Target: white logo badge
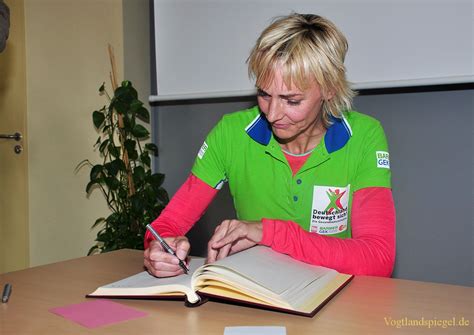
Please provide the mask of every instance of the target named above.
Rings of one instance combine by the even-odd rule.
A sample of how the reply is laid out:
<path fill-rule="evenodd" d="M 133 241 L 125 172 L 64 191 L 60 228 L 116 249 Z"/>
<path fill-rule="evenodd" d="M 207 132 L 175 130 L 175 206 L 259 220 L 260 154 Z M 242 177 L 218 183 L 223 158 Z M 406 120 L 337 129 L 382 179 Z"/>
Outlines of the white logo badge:
<path fill-rule="evenodd" d="M 323 235 L 329 235 L 343 232 L 347 230 L 348 220 L 348 205 L 349 201 L 350 185 L 345 186 L 347 187 L 314 186 L 313 195 L 312 213 L 311 218 L 310 231 Z"/>
<path fill-rule="evenodd" d="M 206 142 L 204 142 L 199 151 L 198 154 L 199 159 L 202 159 L 208 148 L 208 146 Z"/>
<path fill-rule="evenodd" d="M 376 151 L 377 167 L 380 168 L 385 168 L 390 169 L 390 166 L 389 153 L 385 151 Z"/>

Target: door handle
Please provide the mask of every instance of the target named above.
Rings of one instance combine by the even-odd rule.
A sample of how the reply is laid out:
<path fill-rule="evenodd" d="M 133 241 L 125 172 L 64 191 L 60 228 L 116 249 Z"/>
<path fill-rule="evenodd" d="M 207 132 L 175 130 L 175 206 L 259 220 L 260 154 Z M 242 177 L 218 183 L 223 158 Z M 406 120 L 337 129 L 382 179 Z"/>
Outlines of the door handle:
<path fill-rule="evenodd" d="M 14 133 L 16 134 L 0 134 L 0 139 L 10 139 L 14 140 L 19 141 L 22 139 L 22 134 L 18 132 Z"/>

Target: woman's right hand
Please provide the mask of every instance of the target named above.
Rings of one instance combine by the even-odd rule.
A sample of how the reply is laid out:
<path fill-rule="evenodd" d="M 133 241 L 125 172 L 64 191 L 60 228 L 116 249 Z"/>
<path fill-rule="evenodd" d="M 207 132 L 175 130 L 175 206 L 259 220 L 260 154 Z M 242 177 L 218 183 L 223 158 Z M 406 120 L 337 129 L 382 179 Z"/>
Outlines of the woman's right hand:
<path fill-rule="evenodd" d="M 149 273 L 157 277 L 167 277 L 176 276 L 184 273 L 184 270 L 179 265 L 179 260 L 174 256 L 165 251 L 158 241 L 154 240 L 150 242 L 150 243 L 148 248 L 144 251 L 144 265 L 147 269 Z M 186 260 L 190 250 L 190 244 L 186 236 L 179 236 L 177 237 L 168 237 L 164 239 L 175 252 L 179 259 L 183 260 L 188 265 Z"/>

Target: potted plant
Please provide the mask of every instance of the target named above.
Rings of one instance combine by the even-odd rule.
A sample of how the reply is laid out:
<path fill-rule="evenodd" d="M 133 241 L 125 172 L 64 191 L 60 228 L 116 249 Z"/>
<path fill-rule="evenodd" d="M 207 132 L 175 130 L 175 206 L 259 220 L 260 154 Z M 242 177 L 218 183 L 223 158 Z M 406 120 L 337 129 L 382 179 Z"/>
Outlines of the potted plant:
<path fill-rule="evenodd" d="M 94 146 L 103 160 L 96 165 L 87 159 L 78 164 L 78 168 L 86 165 L 90 167 L 90 180 L 85 188 L 87 193 L 99 190 L 104 196 L 111 213 L 106 217 L 98 218 L 91 228 L 101 227 L 97 234 L 96 243 L 89 250 L 88 255 L 124 248 L 143 249 L 143 242 L 146 226 L 158 216 L 169 200 L 167 192 L 162 186 L 164 175 L 160 173 L 153 173 L 151 169 L 151 155 L 158 155 L 158 147 L 152 143 L 142 143 L 150 137 L 149 131 L 137 121 L 150 123 L 150 114 L 138 97 L 137 92 L 130 81 L 123 81 L 119 87 L 115 84 L 115 75 L 111 74 L 112 84 L 114 91 L 112 97 L 107 91 L 104 84 L 100 86 L 99 93 L 107 98 L 108 104 L 92 113 L 93 124 L 100 134 Z M 113 56 L 111 56 L 113 74 L 114 70 Z"/>

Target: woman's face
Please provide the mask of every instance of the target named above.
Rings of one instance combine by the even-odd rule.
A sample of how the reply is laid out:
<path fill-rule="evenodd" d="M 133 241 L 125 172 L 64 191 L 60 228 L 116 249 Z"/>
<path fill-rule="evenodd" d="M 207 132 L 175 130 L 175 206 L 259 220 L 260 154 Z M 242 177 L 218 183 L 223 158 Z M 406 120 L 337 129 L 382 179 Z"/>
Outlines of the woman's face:
<path fill-rule="evenodd" d="M 264 113 L 272 128 L 273 134 L 281 140 L 287 141 L 291 141 L 297 138 L 301 135 L 312 135 L 321 131 L 321 127 L 320 116 L 323 99 L 319 86 L 314 80 L 309 87 L 303 91 L 293 86 L 287 87 L 284 82 L 281 72 L 277 67 L 275 72 L 273 81 L 268 86 L 258 88 L 258 103 L 260 110 Z"/>

